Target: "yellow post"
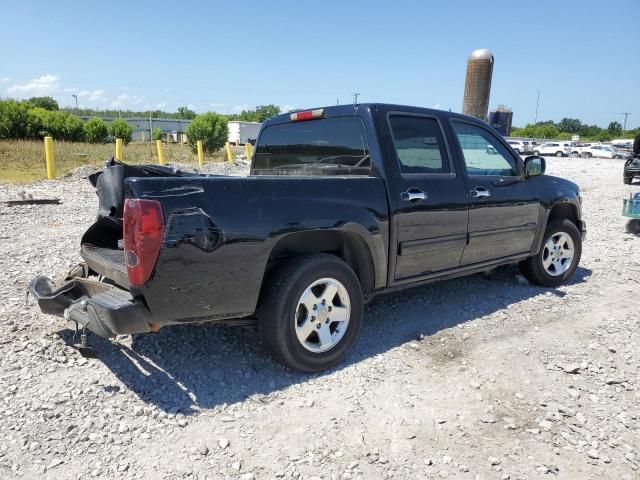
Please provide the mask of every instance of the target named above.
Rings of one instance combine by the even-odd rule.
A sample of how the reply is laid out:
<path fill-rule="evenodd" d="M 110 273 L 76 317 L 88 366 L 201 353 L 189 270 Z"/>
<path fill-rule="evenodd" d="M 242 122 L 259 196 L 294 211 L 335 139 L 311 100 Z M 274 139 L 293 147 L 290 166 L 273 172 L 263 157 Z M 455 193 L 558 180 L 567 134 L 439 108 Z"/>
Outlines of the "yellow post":
<path fill-rule="evenodd" d="M 46 163 L 47 179 L 55 179 L 55 161 L 54 154 L 53 141 L 52 137 L 48 136 L 44 138 L 45 155 Z"/>
<path fill-rule="evenodd" d="M 197 148 L 198 162 L 200 167 L 204 167 L 204 161 L 203 144 L 201 140 L 197 140 Z"/>
<path fill-rule="evenodd" d="M 123 140 L 118 138 L 116 138 L 115 151 L 115 159 L 121 161 L 123 160 Z"/>
<path fill-rule="evenodd" d="M 252 146 L 249 142 L 245 143 L 245 151 L 246 157 L 248 160 L 251 159 L 252 151 Z"/>
<path fill-rule="evenodd" d="M 230 141 L 229 143 L 227 140 L 226 144 L 226 148 L 227 158 L 229 162 L 231 162 L 233 161 L 233 157 L 231 147 Z"/>
<path fill-rule="evenodd" d="M 161 140 L 156 140 L 156 145 L 158 156 L 158 160 L 160 165 L 165 165 L 165 160 L 164 155 L 163 144 Z"/>

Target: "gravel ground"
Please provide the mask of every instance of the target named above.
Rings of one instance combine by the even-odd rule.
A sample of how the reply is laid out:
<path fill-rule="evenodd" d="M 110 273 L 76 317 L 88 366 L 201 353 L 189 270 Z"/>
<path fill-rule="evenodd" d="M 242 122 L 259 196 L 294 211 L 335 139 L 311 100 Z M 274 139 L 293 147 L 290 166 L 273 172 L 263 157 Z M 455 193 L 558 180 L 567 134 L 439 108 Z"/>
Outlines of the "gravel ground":
<path fill-rule="evenodd" d="M 270 362 L 252 328 L 220 326 L 179 326 L 112 342 L 91 337 L 99 358 L 86 360 L 72 346 L 72 329 L 63 319 L 42 315 L 32 303 L 25 305 L 25 286 L 35 274 L 59 276 L 78 261 L 79 237 L 93 220 L 98 204 L 83 168 L 60 180 L 20 186 L 0 185 L 0 201 L 24 196 L 61 198 L 62 205 L 8 207 L 0 203 L 0 389 L 0 478 L 208 478 L 251 479 L 274 478 L 319 479 L 436 478 L 529 479 L 533 478 L 640 479 L 640 328 L 638 321 L 640 238 L 625 233 L 620 200 L 640 187 L 622 185 L 622 162 L 608 159 L 548 159 L 548 173 L 568 177 L 582 186 L 588 233 L 581 266 L 570 285 L 552 290 L 526 285 L 514 267 L 376 298 L 366 309 L 364 326 L 358 343 L 342 366 L 322 374 L 301 376 Z M 208 165 L 211 173 L 246 174 L 246 165 Z"/>

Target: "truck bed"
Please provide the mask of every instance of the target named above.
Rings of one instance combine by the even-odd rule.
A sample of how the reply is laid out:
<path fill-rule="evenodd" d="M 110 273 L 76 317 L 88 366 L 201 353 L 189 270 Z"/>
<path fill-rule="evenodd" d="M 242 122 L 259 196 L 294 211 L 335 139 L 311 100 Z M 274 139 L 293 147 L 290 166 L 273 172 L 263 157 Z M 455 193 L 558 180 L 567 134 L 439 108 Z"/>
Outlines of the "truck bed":
<path fill-rule="evenodd" d="M 98 274 L 110 279 L 120 286 L 128 289 L 129 285 L 123 250 L 97 246 L 89 244 L 83 244 L 81 247 L 81 255 L 91 270 Z"/>

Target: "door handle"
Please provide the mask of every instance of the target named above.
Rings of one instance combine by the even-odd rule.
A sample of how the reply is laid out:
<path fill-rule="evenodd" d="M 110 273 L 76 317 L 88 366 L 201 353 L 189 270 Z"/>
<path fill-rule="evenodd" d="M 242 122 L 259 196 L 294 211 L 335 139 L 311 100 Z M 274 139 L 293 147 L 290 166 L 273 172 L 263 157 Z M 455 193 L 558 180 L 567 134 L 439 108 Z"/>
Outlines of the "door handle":
<path fill-rule="evenodd" d="M 419 202 L 428 198 L 427 193 L 420 190 L 416 188 L 411 188 L 406 191 L 401 193 L 401 200 L 403 201 L 415 203 Z"/>
<path fill-rule="evenodd" d="M 477 187 L 471 191 L 471 196 L 474 198 L 487 198 L 491 196 L 491 192 L 487 189 L 484 187 L 479 186 Z"/>

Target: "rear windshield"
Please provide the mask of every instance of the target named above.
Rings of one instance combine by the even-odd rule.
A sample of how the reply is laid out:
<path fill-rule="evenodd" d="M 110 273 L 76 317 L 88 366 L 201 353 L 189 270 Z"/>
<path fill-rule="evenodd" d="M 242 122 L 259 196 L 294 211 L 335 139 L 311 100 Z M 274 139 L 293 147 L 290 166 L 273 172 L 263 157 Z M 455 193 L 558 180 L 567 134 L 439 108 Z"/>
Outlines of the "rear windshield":
<path fill-rule="evenodd" d="M 370 158 L 363 123 L 359 117 L 349 116 L 288 123 L 266 127 L 260 135 L 254 156 L 252 174 L 282 175 L 368 175 L 370 171 Z"/>

